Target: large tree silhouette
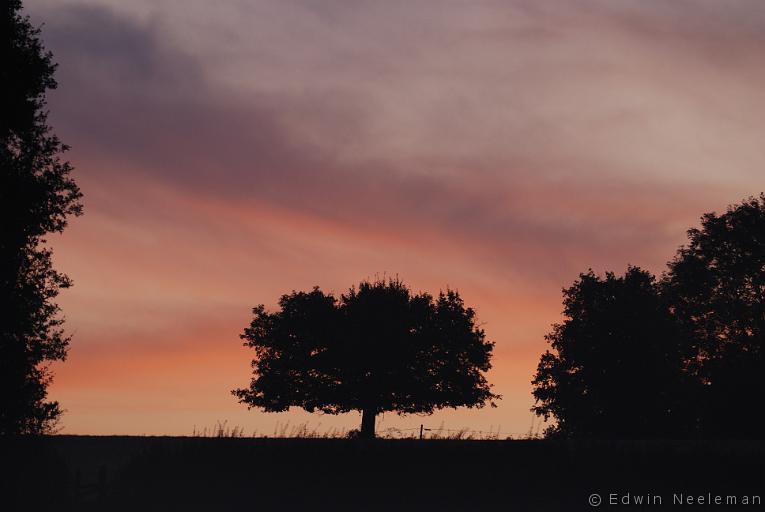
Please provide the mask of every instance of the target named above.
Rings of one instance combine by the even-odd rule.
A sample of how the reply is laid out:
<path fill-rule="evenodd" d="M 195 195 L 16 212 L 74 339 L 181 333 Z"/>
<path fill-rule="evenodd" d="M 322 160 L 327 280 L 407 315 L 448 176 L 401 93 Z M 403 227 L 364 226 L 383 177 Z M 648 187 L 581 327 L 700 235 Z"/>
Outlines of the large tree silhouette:
<path fill-rule="evenodd" d="M 730 207 L 725 214 L 708 213 L 702 217 L 701 228 L 688 230 L 689 244 L 679 250 L 663 280 L 663 290 L 686 337 L 693 343 L 693 357 L 688 361 L 703 386 L 703 407 L 698 408 L 702 429 L 706 436 L 763 438 L 765 417 L 761 405 L 765 390 L 765 194 Z"/>
<path fill-rule="evenodd" d="M 649 273 L 631 267 L 622 278 L 610 273 L 602 280 L 591 272 L 581 275 L 571 288 L 564 290 L 565 319 L 547 338 L 553 350 L 542 355 L 534 381 L 535 412 L 558 422 L 548 433 L 581 437 L 627 437 L 684 436 L 762 438 L 765 415 L 759 405 L 765 391 L 765 194 L 729 207 L 724 214 L 707 213 L 701 218 L 701 227 L 688 230 L 689 244 L 680 248 L 658 284 Z"/>
<path fill-rule="evenodd" d="M 257 352 L 252 364 L 254 375 L 249 388 L 232 391 L 244 404 L 273 412 L 284 411 L 293 406 L 333 414 L 362 411 L 361 437 L 374 437 L 376 415 L 388 411 L 400 413 L 432 413 L 436 408 L 481 407 L 500 397 L 492 393 L 483 373 L 489 370 L 493 342 L 486 341 L 484 331 L 476 325 L 474 310 L 465 306 L 458 293 L 450 290 L 435 298 L 426 293 L 414 294 L 399 279 L 364 282 L 337 298 L 316 288 L 309 292 L 296 292 L 280 297 L 280 311 L 270 313 L 261 305 L 254 309 L 254 319 L 241 337 Z"/>
<path fill-rule="evenodd" d="M 553 350 L 542 355 L 533 383 L 536 402 L 533 410 L 546 419 L 553 417 L 558 423 L 548 430 L 548 434 L 567 437 L 638 438 L 686 435 L 689 428 L 687 399 L 690 389 L 684 368 L 685 348 L 669 308 L 660 297 L 658 285 L 651 274 L 636 267 L 630 267 L 623 277 L 608 272 L 603 279 L 591 271 L 581 275 L 571 287 L 563 291 L 565 321 L 555 325 L 552 332 L 546 337 Z"/>
<path fill-rule="evenodd" d="M 39 32 L 21 12 L 21 1 L 6 0 L 0 13 L 0 433 L 42 433 L 49 430 L 61 412 L 56 402 L 46 402 L 46 390 L 52 376 L 45 363 L 65 358 L 69 339 L 63 332 L 58 306 L 53 302 L 60 288 L 71 285 L 68 277 L 53 270 L 50 249 L 45 247 L 44 235 L 65 229 L 68 216 L 81 214 L 80 191 L 70 176 L 71 166 L 59 157 L 66 148 L 52 132 L 47 123 L 46 91 L 56 87 L 51 53 L 45 51 L 39 37 Z"/>

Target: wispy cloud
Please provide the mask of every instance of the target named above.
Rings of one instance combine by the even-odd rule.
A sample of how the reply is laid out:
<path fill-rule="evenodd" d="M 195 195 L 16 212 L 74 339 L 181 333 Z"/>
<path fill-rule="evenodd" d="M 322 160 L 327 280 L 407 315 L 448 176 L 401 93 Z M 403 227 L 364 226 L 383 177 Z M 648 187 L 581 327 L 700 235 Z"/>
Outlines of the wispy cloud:
<path fill-rule="evenodd" d="M 254 303 L 273 301 L 282 291 L 317 284 L 338 290 L 378 271 L 399 272 L 418 287 L 458 286 L 476 301 L 502 353 L 523 359 L 499 361 L 499 368 L 526 366 L 528 375 L 496 377 L 505 384 L 528 381 L 546 329 L 559 310 L 559 289 L 586 268 L 621 270 L 630 262 L 658 271 L 702 212 L 719 208 L 761 189 L 761 133 L 765 128 L 762 51 L 765 41 L 765 9 L 760 3 L 597 1 L 547 2 L 248 2 L 28 1 L 29 7 L 59 65 L 60 88 L 51 97 L 51 118 L 62 138 L 74 147 L 71 157 L 86 195 L 87 212 L 58 243 L 58 259 L 78 285 L 63 298 L 80 346 L 181 343 L 171 332 L 239 322 Z M 526 425 L 527 411 L 505 407 L 499 412 L 508 421 Z M 82 351 L 60 371 L 66 372 L 100 353 Z M 524 384 L 509 393 L 530 398 Z"/>

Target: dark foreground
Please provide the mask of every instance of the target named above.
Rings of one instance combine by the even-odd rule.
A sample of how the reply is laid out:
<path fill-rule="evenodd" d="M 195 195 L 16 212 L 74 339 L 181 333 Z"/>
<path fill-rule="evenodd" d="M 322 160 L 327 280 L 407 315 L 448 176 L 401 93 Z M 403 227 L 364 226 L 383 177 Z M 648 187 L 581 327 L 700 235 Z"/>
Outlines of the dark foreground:
<path fill-rule="evenodd" d="M 588 501 L 594 492 L 601 496 L 600 510 L 765 510 L 754 498 L 765 497 L 765 441 L 720 442 L 678 441 L 630 442 L 598 442 L 411 440 L 267 439 L 56 436 L 38 439 L 0 440 L 4 471 L 1 510 L 152 511 L 290 511 L 294 510 L 413 511 L 562 511 L 593 510 Z M 627 499 L 631 504 L 610 505 L 613 493 L 619 503 Z M 713 503 L 709 505 L 696 505 L 700 497 Z M 680 494 L 684 504 L 673 503 Z M 737 505 L 725 504 L 735 497 Z M 634 504 L 643 497 L 644 505 Z"/>

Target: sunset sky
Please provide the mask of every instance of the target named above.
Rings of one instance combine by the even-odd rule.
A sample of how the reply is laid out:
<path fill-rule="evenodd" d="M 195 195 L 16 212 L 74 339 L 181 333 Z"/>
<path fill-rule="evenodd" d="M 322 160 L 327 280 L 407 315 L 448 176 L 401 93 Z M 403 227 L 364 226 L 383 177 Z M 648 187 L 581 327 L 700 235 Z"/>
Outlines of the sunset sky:
<path fill-rule="evenodd" d="M 494 367 L 487 376 L 504 398 L 496 409 L 444 411 L 429 417 L 384 415 L 377 428 L 442 425 L 523 434 L 532 426 L 530 382 L 551 324 L 561 319 L 561 290 L 585 270 L 622 272 L 631 263 L 659 273 L 703 212 L 716 211 L 765 189 L 765 3 L 758 1 L 385 1 L 26 0 L 26 9 L 58 63 L 59 88 L 49 95 L 50 122 L 70 150 L 74 176 L 84 193 L 85 212 L 60 236 L 51 236 L 56 266 L 75 281 L 59 298 L 73 339 L 67 362 L 54 364 L 56 379 L 49 394 L 66 409 L 61 431 L 80 434 L 187 434 L 220 421 L 271 436 L 277 424 L 306 422 L 320 430 L 358 427 L 360 415 L 265 414 L 238 404 L 229 390 L 248 385 L 252 355 L 238 337 L 259 302 L 272 309 L 281 293 L 317 286 L 340 293 L 363 278 L 397 274 L 417 292 L 455 287 L 476 310 L 489 339 L 496 342 Z"/>

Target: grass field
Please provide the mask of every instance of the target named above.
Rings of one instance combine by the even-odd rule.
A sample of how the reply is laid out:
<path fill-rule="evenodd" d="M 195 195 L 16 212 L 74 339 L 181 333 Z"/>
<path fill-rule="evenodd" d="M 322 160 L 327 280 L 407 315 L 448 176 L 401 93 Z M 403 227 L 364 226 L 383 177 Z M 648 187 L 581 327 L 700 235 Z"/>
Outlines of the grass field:
<path fill-rule="evenodd" d="M 765 443 L 760 441 L 679 441 L 561 442 L 541 440 L 376 440 L 216 437 L 122 437 L 54 436 L 35 439 L 0 440 L 9 474 L 2 482 L 10 510 L 144 511 L 233 510 L 261 511 L 322 510 L 393 511 L 558 510 L 562 511 L 593 510 L 587 499 L 597 492 L 603 501 L 598 509 L 653 510 L 673 507 L 673 494 L 697 496 L 752 496 L 765 494 Z M 663 505 L 609 505 L 611 493 L 634 502 L 641 496 L 660 496 Z M 691 510 L 760 510 L 764 507 L 739 505 L 730 505 L 690 506 Z"/>

